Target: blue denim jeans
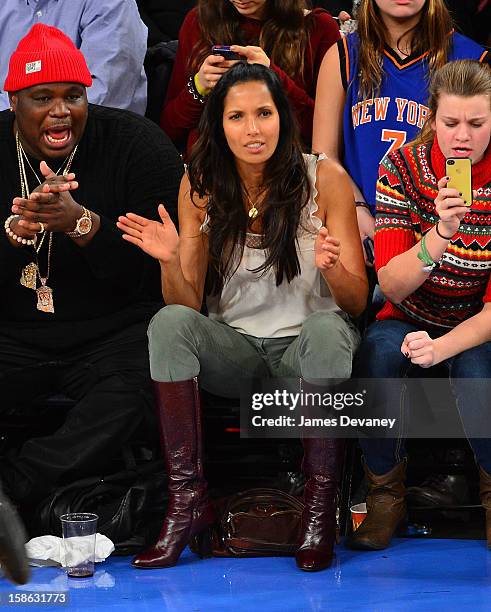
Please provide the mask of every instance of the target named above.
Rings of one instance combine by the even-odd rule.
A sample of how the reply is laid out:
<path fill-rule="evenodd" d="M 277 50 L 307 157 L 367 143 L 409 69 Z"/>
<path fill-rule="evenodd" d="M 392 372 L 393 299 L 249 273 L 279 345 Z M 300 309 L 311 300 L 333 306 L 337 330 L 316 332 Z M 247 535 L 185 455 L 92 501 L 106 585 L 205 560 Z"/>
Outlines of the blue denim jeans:
<path fill-rule="evenodd" d="M 370 326 L 360 346 L 354 365 L 353 376 L 361 378 L 392 378 L 407 377 L 410 368 L 417 368 L 400 351 L 401 345 L 406 334 L 423 329 L 421 326 L 397 320 L 377 321 Z M 465 430 L 468 423 L 470 431 L 475 431 L 475 423 L 488 421 L 491 398 L 486 391 L 487 385 L 474 385 L 471 379 L 482 378 L 491 378 L 491 342 L 487 342 L 452 357 L 440 364 L 446 367 L 449 375 L 452 392 L 455 397 L 458 410 Z M 368 468 L 375 474 L 385 474 L 406 457 L 405 442 L 402 436 L 397 438 L 387 439 L 359 439 Z M 491 473 L 491 440 L 486 438 L 471 438 L 469 441 L 477 462 L 487 473 Z M 433 368 L 424 369 L 430 376 Z"/>

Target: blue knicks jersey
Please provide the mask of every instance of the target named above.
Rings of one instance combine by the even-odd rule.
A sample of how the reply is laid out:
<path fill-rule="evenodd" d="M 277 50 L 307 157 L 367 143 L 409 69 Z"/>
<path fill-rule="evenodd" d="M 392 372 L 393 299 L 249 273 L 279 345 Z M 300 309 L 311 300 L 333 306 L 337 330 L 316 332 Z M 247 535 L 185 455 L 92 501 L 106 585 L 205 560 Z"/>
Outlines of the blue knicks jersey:
<path fill-rule="evenodd" d="M 339 41 L 341 75 L 346 94 L 346 100 L 344 110 L 344 166 L 361 191 L 373 215 L 375 211 L 375 197 L 379 163 L 386 154 L 412 140 L 420 130 L 428 114 L 428 72 L 427 53 L 402 59 L 390 48 L 384 49 L 382 83 L 377 97 L 364 99 L 359 99 L 358 52 L 359 39 L 356 32 Z M 464 59 L 473 59 L 489 61 L 489 53 L 482 47 L 473 41 L 457 33 L 452 33 L 453 42 L 449 55 L 449 60 Z"/>

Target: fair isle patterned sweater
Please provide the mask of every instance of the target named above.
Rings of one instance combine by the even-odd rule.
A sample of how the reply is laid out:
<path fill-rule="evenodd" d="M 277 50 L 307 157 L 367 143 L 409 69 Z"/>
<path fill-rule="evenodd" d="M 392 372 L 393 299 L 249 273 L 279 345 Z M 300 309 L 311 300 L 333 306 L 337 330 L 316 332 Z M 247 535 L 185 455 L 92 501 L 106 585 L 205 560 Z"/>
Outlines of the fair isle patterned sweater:
<path fill-rule="evenodd" d="M 396 306 L 387 300 L 376 319 L 398 319 L 418 324 L 424 329 L 450 329 L 479 312 L 485 302 L 491 301 L 491 144 L 483 159 L 472 167 L 472 187 L 477 191 L 477 195 L 446 250 L 440 267 L 435 269 L 416 291 Z M 437 181 L 445 175 L 445 160 L 436 139 L 431 146 L 420 145 L 404 147 L 391 153 L 381 161 L 377 186 L 377 198 L 375 244 L 375 263 L 377 271 L 384 266 L 395 256 L 410 249 L 426 233 L 435 225 L 439 218 L 436 212 L 434 201 L 438 191 Z"/>

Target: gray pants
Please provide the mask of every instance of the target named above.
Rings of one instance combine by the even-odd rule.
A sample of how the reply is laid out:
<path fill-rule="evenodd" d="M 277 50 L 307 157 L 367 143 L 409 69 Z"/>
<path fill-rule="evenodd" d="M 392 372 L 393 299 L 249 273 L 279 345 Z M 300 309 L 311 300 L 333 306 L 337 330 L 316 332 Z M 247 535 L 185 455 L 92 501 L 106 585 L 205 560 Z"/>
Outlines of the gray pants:
<path fill-rule="evenodd" d="M 217 322 L 185 306 L 169 305 L 160 310 L 153 318 L 148 329 L 151 377 L 156 381 L 167 382 L 187 380 L 200 375 L 200 385 L 209 392 L 226 397 L 238 397 L 240 392 L 240 379 L 276 377 L 301 377 L 307 381 L 326 378 L 349 378 L 351 374 L 353 355 L 360 341 L 359 333 L 347 316 L 332 312 L 322 311 L 310 315 L 304 322 L 299 336 L 276 338 L 261 338 L 242 334 L 226 324 Z"/>

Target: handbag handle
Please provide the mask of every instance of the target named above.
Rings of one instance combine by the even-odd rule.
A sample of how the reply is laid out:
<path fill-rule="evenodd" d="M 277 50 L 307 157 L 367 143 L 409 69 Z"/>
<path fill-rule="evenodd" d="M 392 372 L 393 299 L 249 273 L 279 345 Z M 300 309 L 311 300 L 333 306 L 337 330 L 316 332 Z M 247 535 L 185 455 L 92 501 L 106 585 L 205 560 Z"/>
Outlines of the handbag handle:
<path fill-rule="evenodd" d="M 222 514 L 221 523 L 223 530 L 226 527 L 230 513 L 238 506 L 248 502 L 261 503 L 275 505 L 279 503 L 283 503 L 288 507 L 302 513 L 305 504 L 299 499 L 281 490 L 272 488 L 252 488 L 238 493 L 229 498 Z"/>

